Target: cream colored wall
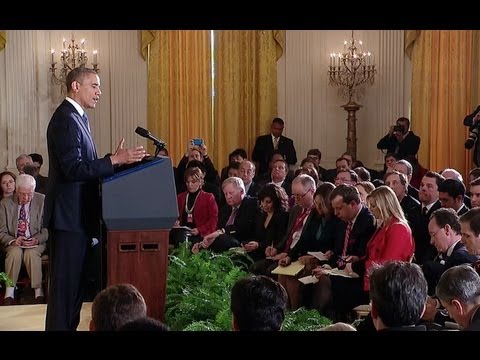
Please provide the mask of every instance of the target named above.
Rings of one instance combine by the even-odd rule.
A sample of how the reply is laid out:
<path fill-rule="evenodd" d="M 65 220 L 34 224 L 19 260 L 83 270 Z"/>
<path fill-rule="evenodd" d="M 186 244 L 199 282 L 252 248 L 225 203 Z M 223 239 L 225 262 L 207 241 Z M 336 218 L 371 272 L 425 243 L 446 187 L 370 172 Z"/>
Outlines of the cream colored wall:
<path fill-rule="evenodd" d="M 310 148 L 318 147 L 322 152 L 322 165 L 327 168 L 334 167 L 335 159 L 346 151 L 346 123 L 347 113 L 341 106 L 347 102 L 337 95 L 337 89 L 328 84 L 327 72 L 330 53 L 343 51 L 343 41 L 351 38 L 351 30 L 305 30 L 299 31 L 289 29 L 286 33 L 286 49 L 283 56 L 278 63 L 278 115 L 286 121 L 285 135 L 293 139 L 297 150 L 297 156 L 300 162 Z M 363 41 L 364 47 L 375 55 L 378 72 L 373 86 L 367 88 L 359 103 L 364 106 L 357 112 L 357 157 L 369 167 L 381 168 L 383 163 L 383 153 L 376 149 L 376 144 L 398 117 L 403 116 L 409 117 L 410 83 L 410 63 L 403 50 L 404 32 L 400 30 L 354 30 L 355 39 Z"/>
<path fill-rule="evenodd" d="M 67 45 L 72 35 L 71 29 L 67 31 L 7 30 L 7 45 L 4 51 L 0 52 L 0 168 L 16 169 L 15 158 L 22 153 L 38 152 L 42 154 L 46 163 L 42 169 L 43 174 L 48 174 L 48 158 L 46 144 L 46 129 L 52 113 L 64 97 L 60 92 L 60 86 L 50 84 L 49 68 L 51 59 L 50 49 L 54 47 L 58 59 L 58 51 L 62 46 L 62 39 L 67 38 Z M 108 152 L 113 152 L 121 138 L 125 137 L 127 146 L 146 145 L 146 141 L 134 133 L 136 126 L 146 127 L 147 115 L 147 66 L 139 51 L 139 31 L 103 31 L 73 31 L 76 40 L 86 39 L 85 50 L 92 61 L 91 51 L 97 48 L 100 73 L 102 95 L 95 109 L 87 111 L 99 155 L 102 156 Z"/>

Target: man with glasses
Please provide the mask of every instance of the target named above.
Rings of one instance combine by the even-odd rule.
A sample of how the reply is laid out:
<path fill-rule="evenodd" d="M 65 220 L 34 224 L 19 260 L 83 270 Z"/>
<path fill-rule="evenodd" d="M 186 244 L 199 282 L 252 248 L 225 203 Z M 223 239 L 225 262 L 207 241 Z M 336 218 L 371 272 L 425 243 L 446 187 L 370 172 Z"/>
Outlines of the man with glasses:
<path fill-rule="evenodd" d="M 338 186 L 342 184 L 352 185 L 356 185 L 358 181 L 358 175 L 352 170 L 347 169 L 345 170 L 339 170 L 336 175 L 335 180 L 335 185 Z"/>
<path fill-rule="evenodd" d="M 31 175 L 21 174 L 16 178 L 16 192 L 13 196 L 2 199 L 0 203 L 0 240 L 6 255 L 5 264 L 6 272 L 15 285 L 23 262 L 31 280 L 31 285 L 35 292 L 35 303 L 44 303 L 45 299 L 42 287 L 42 270 L 41 257 L 46 248 L 46 244 L 48 237 L 48 231 L 43 226 L 44 195 L 34 192 L 36 185 L 35 179 Z M 14 287 L 6 287 L 3 305 L 12 305 L 14 301 Z"/>

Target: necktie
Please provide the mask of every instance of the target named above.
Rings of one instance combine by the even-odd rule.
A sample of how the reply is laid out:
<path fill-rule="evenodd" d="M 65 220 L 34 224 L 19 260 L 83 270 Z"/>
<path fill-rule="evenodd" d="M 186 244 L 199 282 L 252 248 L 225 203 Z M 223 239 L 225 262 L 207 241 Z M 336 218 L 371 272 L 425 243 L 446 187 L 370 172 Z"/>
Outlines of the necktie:
<path fill-rule="evenodd" d="M 350 237 L 350 234 L 353 226 L 352 222 L 348 222 L 348 224 L 346 228 L 344 241 L 344 245 L 342 253 L 342 256 L 346 256 L 347 249 Z"/>
<path fill-rule="evenodd" d="M 25 236 L 27 227 L 27 220 L 25 208 L 25 204 L 22 204 L 20 210 L 18 222 L 17 233 L 17 238 L 21 236 Z"/>
<path fill-rule="evenodd" d="M 236 208 L 233 208 L 229 218 L 226 224 L 226 226 L 231 225 L 235 224 L 234 223 L 234 222 L 238 208 L 239 207 L 234 207 Z"/>
<path fill-rule="evenodd" d="M 87 114 L 86 113 L 85 111 L 82 117 L 82 119 L 85 125 L 89 132 L 90 132 L 90 128 Z"/>
<path fill-rule="evenodd" d="M 425 205 L 422 209 L 422 215 L 425 216 L 427 215 L 427 208 Z"/>
<path fill-rule="evenodd" d="M 275 137 L 273 143 L 275 151 L 276 150 L 278 149 L 279 137 Z"/>

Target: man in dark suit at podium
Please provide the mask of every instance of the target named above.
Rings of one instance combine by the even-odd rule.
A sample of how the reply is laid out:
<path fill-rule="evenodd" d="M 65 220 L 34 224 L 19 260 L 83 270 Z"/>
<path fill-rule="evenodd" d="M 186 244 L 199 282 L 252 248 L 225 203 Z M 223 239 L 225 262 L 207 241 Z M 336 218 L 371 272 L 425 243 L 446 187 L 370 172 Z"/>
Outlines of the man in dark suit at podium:
<path fill-rule="evenodd" d="M 256 140 L 252 155 L 252 160 L 256 163 L 257 173 L 259 175 L 263 174 L 269 170 L 268 165 L 274 151 L 277 150 L 283 154 L 288 165 L 293 165 L 297 163 L 297 158 L 293 140 L 282 135 L 284 127 L 284 121 L 280 118 L 276 118 L 272 120 L 271 129 L 271 133 L 266 135 L 259 136 Z"/>
<path fill-rule="evenodd" d="M 131 149 L 123 149 L 124 139 L 122 139 L 113 155 L 98 159 L 85 109 L 94 109 L 101 93 L 99 77 L 93 69 L 80 67 L 72 70 L 66 77 L 67 97 L 56 109 L 47 128 L 47 138 L 49 161 L 49 182 L 45 202 L 44 225 L 49 229 L 51 281 L 49 292 L 46 319 L 46 330 L 76 330 L 79 323 L 85 283 L 85 267 L 88 251 L 92 243 L 92 238 L 99 235 L 100 220 L 99 179 L 114 174 L 114 166 L 141 161 L 146 154 L 142 146 Z"/>

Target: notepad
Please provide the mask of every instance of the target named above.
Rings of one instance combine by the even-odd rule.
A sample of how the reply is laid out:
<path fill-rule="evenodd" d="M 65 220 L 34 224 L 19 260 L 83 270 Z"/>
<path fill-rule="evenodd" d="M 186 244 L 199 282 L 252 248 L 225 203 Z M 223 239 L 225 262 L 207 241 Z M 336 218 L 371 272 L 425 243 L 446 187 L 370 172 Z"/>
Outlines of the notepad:
<path fill-rule="evenodd" d="M 318 259 L 318 260 L 323 261 L 327 261 L 328 259 L 325 255 L 324 253 L 319 251 L 320 252 L 307 252 L 308 255 L 311 255 Z"/>
<path fill-rule="evenodd" d="M 297 279 L 304 284 L 313 284 L 318 282 L 319 281 L 317 277 L 312 275 L 310 275 Z"/>
<path fill-rule="evenodd" d="M 358 278 L 359 276 L 359 275 L 353 272 L 350 274 L 346 273 L 345 270 L 340 270 L 337 268 L 336 268 L 329 270 L 325 269 L 325 274 L 327 274 L 333 276 L 340 276 L 348 278 Z"/>
<path fill-rule="evenodd" d="M 278 266 L 270 273 L 275 274 L 282 275 L 295 276 L 306 266 L 298 261 L 294 261 L 290 265 L 286 266 Z"/>

